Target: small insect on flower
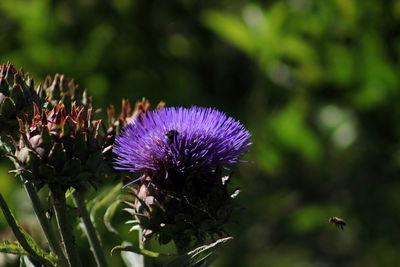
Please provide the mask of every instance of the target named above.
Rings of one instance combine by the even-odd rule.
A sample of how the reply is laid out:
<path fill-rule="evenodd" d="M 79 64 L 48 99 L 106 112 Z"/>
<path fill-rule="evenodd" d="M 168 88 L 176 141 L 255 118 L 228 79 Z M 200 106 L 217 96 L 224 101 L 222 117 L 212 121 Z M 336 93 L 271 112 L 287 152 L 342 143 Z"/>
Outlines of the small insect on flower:
<path fill-rule="evenodd" d="M 175 130 L 170 130 L 169 132 L 165 134 L 165 139 L 169 141 L 169 142 L 173 142 L 174 138 L 179 134 L 179 132 Z"/>
<path fill-rule="evenodd" d="M 347 223 L 343 220 L 337 217 L 332 217 L 328 219 L 329 223 L 333 224 L 339 228 L 341 228 L 342 230 L 345 228 L 343 228 L 346 224 Z"/>

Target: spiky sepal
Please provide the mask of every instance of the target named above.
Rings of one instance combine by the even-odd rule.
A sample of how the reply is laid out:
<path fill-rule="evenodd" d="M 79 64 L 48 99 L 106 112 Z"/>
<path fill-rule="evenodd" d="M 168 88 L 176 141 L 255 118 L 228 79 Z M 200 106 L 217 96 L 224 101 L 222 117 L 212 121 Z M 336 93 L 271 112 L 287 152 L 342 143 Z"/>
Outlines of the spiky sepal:
<path fill-rule="evenodd" d="M 54 78 L 48 76 L 43 84 L 35 88 L 33 79 L 28 73 L 24 73 L 22 69 L 17 71 L 11 63 L 7 63 L 0 65 L 0 149 L 2 153 L 12 151 L 13 145 L 9 142 L 10 138 L 17 139 L 19 134 L 19 127 L 17 118 L 24 120 L 31 121 L 33 114 L 35 104 L 39 109 L 44 108 L 51 109 L 59 103 L 63 103 L 67 113 L 71 112 L 72 102 L 77 106 L 91 107 L 91 98 L 87 96 L 87 89 L 82 89 L 72 80 L 67 80 L 64 75 L 55 74 Z"/>
<path fill-rule="evenodd" d="M 18 133 L 18 123 L 16 119 L 18 117 L 32 116 L 33 112 L 33 103 L 35 103 L 39 106 L 43 104 L 43 99 L 40 98 L 35 89 L 33 78 L 22 70 L 17 71 L 11 63 L 0 65 L 0 135 L 11 135 L 15 137 Z"/>
<path fill-rule="evenodd" d="M 143 235 L 144 239 L 156 236 L 161 244 L 166 244 L 173 240 L 180 252 L 188 251 L 200 245 L 203 245 L 209 241 L 214 241 L 222 237 L 229 236 L 225 230 L 226 223 L 230 221 L 231 215 L 235 208 L 232 200 L 238 194 L 238 190 L 230 194 L 227 186 L 228 176 L 222 177 L 218 174 L 214 177 L 190 177 L 178 184 L 183 184 L 180 188 L 171 187 L 165 183 L 156 185 L 150 182 L 150 179 L 143 177 L 141 185 L 129 187 L 131 192 L 135 197 L 135 200 L 126 203 L 132 207 L 126 210 L 135 216 L 143 230 Z"/>
<path fill-rule="evenodd" d="M 15 142 L 15 154 L 7 154 L 19 167 L 15 172 L 24 174 L 25 179 L 29 182 L 33 182 L 37 188 L 41 188 L 45 184 L 50 185 L 55 184 L 60 185 L 65 188 L 74 187 L 76 188 L 83 183 L 91 183 L 101 177 L 105 162 L 103 161 L 102 146 L 104 139 L 99 132 L 99 128 L 101 121 L 92 121 L 92 109 L 72 103 L 70 112 L 68 112 L 64 104 L 58 103 L 51 109 L 39 109 L 35 104 L 33 118 L 30 120 L 25 120 L 19 119 L 20 129 L 20 134 L 18 142 Z"/>
<path fill-rule="evenodd" d="M 62 74 L 57 74 L 53 77 L 47 76 L 43 85 L 39 85 L 37 92 L 43 92 L 47 96 L 47 100 L 45 104 L 46 108 L 50 109 L 58 103 L 64 104 L 67 113 L 71 112 L 72 104 L 73 102 L 77 106 L 83 106 L 87 108 L 91 108 L 91 97 L 88 98 L 87 89 L 83 89 L 78 85 L 77 85 L 73 79 L 69 80 Z"/>
<path fill-rule="evenodd" d="M 107 110 L 108 120 L 107 131 L 109 134 L 115 136 L 119 134 L 122 128 L 128 124 L 134 122 L 142 114 L 150 110 L 151 105 L 150 105 L 149 101 L 142 97 L 142 100 L 136 102 L 134 108 L 131 107 L 130 101 L 126 99 L 122 99 L 121 111 L 117 116 L 116 114 L 115 106 L 111 105 Z M 159 102 L 156 108 L 157 110 L 165 106 L 165 102 Z"/>

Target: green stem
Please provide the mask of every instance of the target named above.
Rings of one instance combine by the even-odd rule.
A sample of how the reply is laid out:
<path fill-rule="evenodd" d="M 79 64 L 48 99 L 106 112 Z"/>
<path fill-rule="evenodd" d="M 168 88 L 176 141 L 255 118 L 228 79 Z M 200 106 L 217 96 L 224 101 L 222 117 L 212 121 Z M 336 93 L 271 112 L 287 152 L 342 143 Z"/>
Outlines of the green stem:
<path fill-rule="evenodd" d="M 12 230 L 21 247 L 33 258 L 37 260 L 44 266 L 49 267 L 53 266 L 51 262 L 47 259 L 46 252 L 42 251 L 37 245 L 33 239 L 26 233 L 25 234 L 23 230 L 17 222 L 10 210 L 7 204 L 0 193 L 0 207 L 8 224 Z M 28 238 L 32 240 L 28 241 Z"/>
<path fill-rule="evenodd" d="M 53 197 L 53 205 L 58 227 L 61 234 L 62 242 L 63 242 L 69 264 L 72 267 L 78 267 L 82 266 L 76 247 L 72 227 L 70 221 L 67 215 L 67 209 L 65 195 L 65 191 L 59 188 L 51 188 L 52 193 Z"/>
<path fill-rule="evenodd" d="M 26 191 L 32 203 L 33 208 L 36 215 L 43 231 L 49 244 L 51 251 L 56 254 L 59 261 L 60 266 L 64 267 L 69 266 L 59 242 L 49 221 L 46 217 L 45 212 L 46 212 L 41 203 L 38 195 L 33 185 L 30 183 L 23 183 Z M 21 178 L 23 182 L 24 182 L 23 176 Z"/>
<path fill-rule="evenodd" d="M 139 247 L 142 249 L 146 249 L 151 250 L 150 241 L 151 243 L 150 239 L 143 241 L 143 230 L 141 227 L 139 233 Z M 143 263 L 143 267 L 151 267 L 153 266 L 152 261 L 153 260 L 149 257 L 144 255 L 142 255 Z"/>
<path fill-rule="evenodd" d="M 106 267 L 108 266 L 105 258 L 103 249 L 99 238 L 94 227 L 86 206 L 85 200 L 83 194 L 80 190 L 76 190 L 72 196 L 74 202 L 78 209 L 78 213 L 83 223 L 83 227 L 87 237 L 96 261 L 98 267 Z"/>

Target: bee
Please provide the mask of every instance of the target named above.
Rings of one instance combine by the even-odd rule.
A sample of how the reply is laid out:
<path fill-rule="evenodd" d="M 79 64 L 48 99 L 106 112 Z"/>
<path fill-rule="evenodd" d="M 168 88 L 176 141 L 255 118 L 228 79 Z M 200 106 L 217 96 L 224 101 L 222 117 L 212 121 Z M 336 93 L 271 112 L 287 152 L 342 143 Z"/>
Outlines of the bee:
<path fill-rule="evenodd" d="M 333 224 L 339 228 L 343 229 L 341 230 L 345 229 L 343 228 L 346 224 L 347 223 L 343 220 L 337 217 L 333 217 L 329 218 L 328 222 L 332 224 Z"/>
<path fill-rule="evenodd" d="M 165 134 L 165 139 L 169 141 L 169 142 L 173 142 L 174 138 L 179 134 L 179 132 L 175 130 L 170 130 L 169 132 Z"/>

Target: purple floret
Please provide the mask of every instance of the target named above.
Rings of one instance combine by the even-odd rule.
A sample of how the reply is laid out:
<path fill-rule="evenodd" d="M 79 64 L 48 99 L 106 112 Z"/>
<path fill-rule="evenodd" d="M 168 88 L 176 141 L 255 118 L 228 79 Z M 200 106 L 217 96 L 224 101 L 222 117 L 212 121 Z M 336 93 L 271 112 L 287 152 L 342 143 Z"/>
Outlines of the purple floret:
<path fill-rule="evenodd" d="M 190 175 L 199 173 L 206 174 L 223 167 L 227 167 L 238 162 L 240 157 L 246 153 L 251 143 L 250 134 L 241 123 L 219 111 L 211 108 L 193 107 L 189 108 L 171 107 L 147 112 L 134 122 L 126 126 L 116 139 L 114 152 L 117 156 L 116 161 L 117 169 L 126 170 L 151 177 L 160 176 L 167 178 L 170 173 L 181 175 Z"/>

